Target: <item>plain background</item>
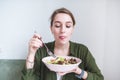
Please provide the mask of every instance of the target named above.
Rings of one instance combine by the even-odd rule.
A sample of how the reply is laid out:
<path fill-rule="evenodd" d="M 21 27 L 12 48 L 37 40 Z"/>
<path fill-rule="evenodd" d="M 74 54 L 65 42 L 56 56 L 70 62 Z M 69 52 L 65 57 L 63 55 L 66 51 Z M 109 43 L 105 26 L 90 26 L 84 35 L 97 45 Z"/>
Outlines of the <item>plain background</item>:
<path fill-rule="evenodd" d="M 120 63 L 119 64 L 120 57 L 120 49 L 119 51 L 120 45 L 120 16 L 120 1 L 118 0 L 18 0 L 3 0 L 5 1 L 0 0 L 0 59 L 25 59 L 27 55 L 28 45 L 29 40 L 32 36 L 33 35 L 35 30 L 42 35 L 44 41 L 47 42 L 52 41 L 54 40 L 49 28 L 50 24 L 49 25 L 50 20 L 50 16 L 55 9 L 59 8 L 64 7 L 70 10 L 74 15 L 76 20 L 76 24 L 73 36 L 72 36 L 71 40 L 75 42 L 81 43 L 87 46 L 95 58 L 97 63 L 103 74 L 105 78 L 105 80 L 119 80 L 120 78 L 119 73 L 120 75 L 120 69 L 119 71 Z"/>

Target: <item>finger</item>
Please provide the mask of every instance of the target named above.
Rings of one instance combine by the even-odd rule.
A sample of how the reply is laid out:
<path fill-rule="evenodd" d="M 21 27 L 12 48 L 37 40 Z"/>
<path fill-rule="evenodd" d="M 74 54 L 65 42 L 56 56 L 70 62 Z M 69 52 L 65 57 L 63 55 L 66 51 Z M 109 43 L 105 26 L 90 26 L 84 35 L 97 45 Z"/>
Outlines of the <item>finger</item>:
<path fill-rule="evenodd" d="M 37 38 L 33 38 L 29 41 L 34 42 L 36 42 L 42 44 L 42 41 Z"/>
<path fill-rule="evenodd" d="M 34 48 L 38 48 L 42 46 L 41 45 L 33 42 L 30 44 L 30 47 Z"/>
<path fill-rule="evenodd" d="M 36 38 L 32 38 L 29 43 L 30 46 L 42 47 L 43 45 L 43 44 L 40 40 Z"/>
<path fill-rule="evenodd" d="M 39 34 L 35 33 L 34 32 L 33 38 L 36 38 L 41 39 L 41 36 Z"/>
<path fill-rule="evenodd" d="M 33 42 L 32 40 L 30 44 L 35 47 L 42 47 L 43 45 L 41 41 L 39 40 L 34 40 Z"/>

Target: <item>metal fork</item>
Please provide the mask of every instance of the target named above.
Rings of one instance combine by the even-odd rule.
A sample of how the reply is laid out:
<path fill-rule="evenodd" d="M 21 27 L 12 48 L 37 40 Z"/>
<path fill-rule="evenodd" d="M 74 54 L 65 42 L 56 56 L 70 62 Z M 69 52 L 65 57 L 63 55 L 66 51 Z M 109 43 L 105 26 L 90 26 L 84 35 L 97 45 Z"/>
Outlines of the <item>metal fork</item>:
<path fill-rule="evenodd" d="M 42 40 L 41 38 L 41 40 L 46 49 L 48 54 L 53 57 L 56 58 L 58 58 L 53 54 L 54 53 L 50 51 L 47 46 Z"/>
<path fill-rule="evenodd" d="M 47 46 L 42 40 L 43 39 L 39 38 L 42 42 L 46 49 L 48 54 L 53 57 L 56 58 L 58 58 L 53 54 L 54 53 L 50 51 Z M 36 29 L 34 32 L 35 33 L 37 33 Z"/>

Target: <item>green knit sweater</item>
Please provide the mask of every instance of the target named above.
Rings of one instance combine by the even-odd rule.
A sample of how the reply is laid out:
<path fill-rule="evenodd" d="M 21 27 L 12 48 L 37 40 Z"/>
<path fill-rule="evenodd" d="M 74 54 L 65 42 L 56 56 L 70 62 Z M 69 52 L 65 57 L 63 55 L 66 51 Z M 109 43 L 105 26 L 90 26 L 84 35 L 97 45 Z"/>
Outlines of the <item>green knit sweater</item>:
<path fill-rule="evenodd" d="M 68 56 L 72 56 L 80 58 L 82 61 L 82 63 L 78 66 L 82 69 L 83 69 L 88 72 L 88 76 L 86 80 L 104 80 L 104 78 L 100 71 L 100 70 L 97 65 L 95 61 L 95 60 L 90 52 L 86 46 L 78 43 L 72 42 L 70 40 L 70 55 Z M 33 69 L 27 69 L 24 67 L 22 71 L 22 75 L 21 79 L 24 80 L 57 80 L 57 77 L 55 72 L 51 71 L 46 67 L 42 61 L 42 58 L 48 56 L 49 56 L 46 51 L 46 48 L 44 47 L 40 48 L 39 48 L 36 53 L 34 67 Z M 62 80 L 83 80 L 81 79 L 80 79 L 75 76 L 77 74 L 73 73 L 69 73 L 65 75 L 64 75 Z M 54 46 L 55 42 L 50 42 L 46 44 L 51 51 L 55 50 L 54 49 Z"/>

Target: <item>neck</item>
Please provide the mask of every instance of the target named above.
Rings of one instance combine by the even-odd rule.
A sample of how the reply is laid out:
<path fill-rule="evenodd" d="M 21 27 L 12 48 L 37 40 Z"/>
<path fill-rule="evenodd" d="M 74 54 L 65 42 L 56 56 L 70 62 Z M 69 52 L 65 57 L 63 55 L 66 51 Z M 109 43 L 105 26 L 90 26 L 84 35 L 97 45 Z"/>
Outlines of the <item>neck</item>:
<path fill-rule="evenodd" d="M 65 44 L 61 44 L 55 43 L 54 53 L 59 56 L 65 56 L 69 54 L 69 47 L 70 43 L 69 42 Z"/>
<path fill-rule="evenodd" d="M 55 48 L 58 49 L 64 49 L 69 48 L 69 44 L 70 46 L 69 42 L 65 44 L 63 44 L 55 43 Z"/>

